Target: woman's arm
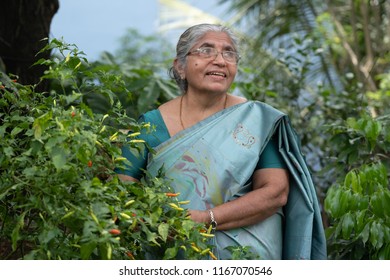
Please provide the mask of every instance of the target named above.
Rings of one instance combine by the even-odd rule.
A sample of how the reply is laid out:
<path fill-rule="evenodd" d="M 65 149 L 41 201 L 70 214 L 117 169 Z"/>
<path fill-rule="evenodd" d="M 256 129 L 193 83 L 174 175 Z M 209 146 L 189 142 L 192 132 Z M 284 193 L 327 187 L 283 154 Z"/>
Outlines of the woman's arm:
<path fill-rule="evenodd" d="M 218 230 L 225 230 L 255 224 L 264 220 L 274 214 L 278 209 L 286 204 L 289 190 L 289 184 L 288 171 L 280 168 L 266 168 L 255 171 L 253 178 L 253 190 L 243 196 L 232 201 L 227 202 L 212 209 Z M 197 222 L 210 224 L 210 216 L 209 211 L 190 210 L 191 219 Z"/>
<path fill-rule="evenodd" d="M 139 180 L 131 176 L 122 174 L 117 174 L 118 178 L 123 181 L 126 181 L 139 182 Z"/>

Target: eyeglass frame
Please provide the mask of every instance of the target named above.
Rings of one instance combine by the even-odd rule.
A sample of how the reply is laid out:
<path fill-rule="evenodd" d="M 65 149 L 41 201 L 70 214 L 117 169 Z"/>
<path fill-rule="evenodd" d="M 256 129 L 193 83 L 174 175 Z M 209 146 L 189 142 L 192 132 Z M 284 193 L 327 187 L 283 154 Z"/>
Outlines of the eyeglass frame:
<path fill-rule="evenodd" d="M 201 47 L 194 50 L 188 52 L 187 55 L 190 55 L 196 53 L 200 55 L 200 57 L 207 59 L 208 59 L 214 56 L 212 55 L 211 55 L 208 57 L 202 57 L 201 52 L 206 49 L 214 50 L 215 52 L 214 57 L 214 61 L 220 53 L 221 54 L 223 58 L 227 63 L 232 64 L 238 64 L 238 63 L 241 58 L 241 57 L 238 52 L 232 51 L 219 51 L 213 47 Z M 229 61 L 225 58 L 224 54 L 226 54 L 227 53 L 233 53 L 237 56 L 236 61 L 236 62 Z M 204 53 L 203 54 L 204 56 Z"/>

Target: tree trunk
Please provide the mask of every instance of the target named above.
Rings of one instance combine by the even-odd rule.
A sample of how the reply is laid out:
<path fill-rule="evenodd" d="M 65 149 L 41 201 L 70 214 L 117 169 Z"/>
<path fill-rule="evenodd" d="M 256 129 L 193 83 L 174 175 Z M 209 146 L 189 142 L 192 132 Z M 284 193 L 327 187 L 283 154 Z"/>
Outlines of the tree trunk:
<path fill-rule="evenodd" d="M 40 78 L 45 70 L 44 66 L 32 66 L 32 64 L 41 58 L 49 59 L 51 52 L 45 52 L 38 55 L 36 54 L 46 45 L 47 41 L 42 39 L 49 37 L 50 27 L 52 19 L 59 7 L 59 0 L 0 0 L 0 70 L 4 71 L 8 74 L 16 75 L 19 83 L 27 85 L 33 85 L 38 84 L 36 90 L 45 91 L 49 88 L 47 82 L 39 83 Z M 1 63 L 2 65 L 5 69 L 1 69 Z"/>

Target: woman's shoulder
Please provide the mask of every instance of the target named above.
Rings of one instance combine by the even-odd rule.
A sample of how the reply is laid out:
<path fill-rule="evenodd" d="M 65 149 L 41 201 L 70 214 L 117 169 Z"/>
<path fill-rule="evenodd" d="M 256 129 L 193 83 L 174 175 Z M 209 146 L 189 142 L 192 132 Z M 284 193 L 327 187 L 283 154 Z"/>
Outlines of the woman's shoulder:
<path fill-rule="evenodd" d="M 247 99 L 243 97 L 230 94 L 228 95 L 229 97 L 227 101 L 227 107 L 233 106 L 239 104 L 244 103 L 248 101 Z"/>
<path fill-rule="evenodd" d="M 158 109 L 160 112 L 167 113 L 172 113 L 178 110 L 178 108 L 180 103 L 180 99 L 181 98 L 177 97 L 164 103 L 159 106 Z"/>

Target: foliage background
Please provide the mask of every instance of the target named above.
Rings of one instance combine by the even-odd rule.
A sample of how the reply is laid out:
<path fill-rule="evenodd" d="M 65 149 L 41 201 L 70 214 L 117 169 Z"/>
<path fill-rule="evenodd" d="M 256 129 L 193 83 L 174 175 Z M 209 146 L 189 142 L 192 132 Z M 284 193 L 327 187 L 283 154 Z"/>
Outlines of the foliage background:
<path fill-rule="evenodd" d="M 390 80 L 389 34 L 390 4 L 386 1 L 290 1 L 284 0 L 272 1 L 222 1 L 230 4 L 231 12 L 239 20 L 229 22 L 243 37 L 243 58 L 233 92 L 249 98 L 264 101 L 289 114 L 302 140 L 303 148 L 318 189 L 318 196 L 323 207 L 323 219 L 327 234 L 329 259 L 390 259 L 390 203 L 389 184 L 390 128 L 389 124 Z M 109 234 L 103 236 L 113 225 L 111 221 L 129 197 L 117 198 L 125 186 L 112 187 L 113 182 L 100 177 L 102 167 L 108 172 L 107 164 L 119 157 L 118 151 L 108 139 L 119 129 L 141 130 L 134 121 L 140 113 L 155 107 L 178 94 L 176 86 L 165 76 L 171 62 L 170 44 L 157 36 L 143 37 L 134 30 L 124 35 L 122 47 L 116 54 L 104 53 L 99 60 L 90 63 L 76 47 L 57 40 L 46 49 L 63 49 L 58 58 L 40 61 L 39 65 L 45 65 L 52 70 L 41 76 L 44 81 L 51 80 L 50 92 L 36 96 L 35 87 L 14 84 L 11 79 L 2 76 L 1 171 L 1 240 L 11 240 L 11 248 L 5 256 L 18 257 L 31 256 L 39 258 L 55 257 L 69 258 L 86 257 L 105 258 L 111 246 L 115 257 L 122 256 L 125 250 L 119 241 Z M 68 189 L 55 188 L 51 183 L 37 180 L 46 176 L 36 167 L 48 163 L 55 178 L 85 178 L 86 182 L 78 186 L 85 188 L 85 183 L 92 189 L 98 185 L 111 190 L 116 207 L 86 205 L 84 212 L 76 215 L 86 223 L 91 220 L 91 209 L 106 209 L 101 213 L 106 219 L 101 228 L 89 231 L 97 233 L 91 240 L 76 230 L 68 248 L 84 246 L 83 255 L 79 249 L 69 255 L 61 256 L 51 251 L 52 243 L 69 238 L 69 233 L 61 217 L 74 210 L 65 205 L 58 206 L 54 200 L 51 210 L 37 203 L 51 197 L 64 197 Z M 37 145 L 37 129 L 46 132 L 49 127 L 70 126 L 72 106 L 77 109 L 79 121 L 83 116 L 91 118 L 89 123 L 81 123 L 77 131 L 87 131 L 103 143 L 111 161 L 101 155 L 101 150 L 90 140 L 92 135 L 84 136 L 81 144 L 64 146 L 61 154 L 49 147 L 59 146 L 68 135 L 60 134 L 49 143 Z M 151 243 L 142 246 L 153 246 L 153 235 L 163 233 L 159 238 L 165 245 L 162 256 L 178 252 L 180 246 L 191 248 L 193 242 L 184 244 L 174 239 L 169 241 L 165 232 L 157 229 L 143 228 L 143 233 Z M 22 201 L 29 197 L 24 194 L 34 185 L 38 191 L 43 185 L 49 189 L 33 202 Z M 28 221 L 30 225 L 40 224 L 41 233 L 31 240 L 23 232 Z M 46 215 L 59 210 L 59 216 L 52 221 L 59 228 L 54 233 L 48 230 Z M 93 168 L 97 168 L 95 174 L 85 167 L 91 154 L 95 156 Z M 155 210 L 160 214 L 159 225 L 174 213 Z M 103 120 L 110 134 L 99 135 L 104 115 L 111 116 Z M 96 203 L 110 203 L 103 191 L 96 199 Z M 67 160 L 72 154 L 77 163 L 68 167 L 64 162 L 64 153 Z M 20 183 L 21 174 L 34 178 L 34 183 Z M 206 250 L 199 234 L 191 238 Z M 31 255 L 35 246 L 40 254 Z M 193 248 L 189 256 L 197 257 Z M 145 187 L 153 187 L 153 183 L 145 183 Z M 31 155 L 40 157 L 26 160 Z M 186 226 L 181 233 L 188 234 Z M 6 218 L 11 221 L 6 228 Z M 46 154 L 40 154 L 43 146 Z M 22 92 L 28 96 L 24 101 Z M 172 230 L 178 225 L 169 225 Z M 82 198 L 77 204 L 86 202 Z M 14 96 L 19 89 L 19 96 Z"/>

